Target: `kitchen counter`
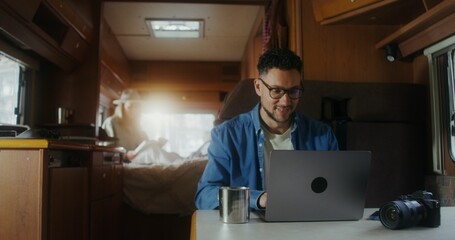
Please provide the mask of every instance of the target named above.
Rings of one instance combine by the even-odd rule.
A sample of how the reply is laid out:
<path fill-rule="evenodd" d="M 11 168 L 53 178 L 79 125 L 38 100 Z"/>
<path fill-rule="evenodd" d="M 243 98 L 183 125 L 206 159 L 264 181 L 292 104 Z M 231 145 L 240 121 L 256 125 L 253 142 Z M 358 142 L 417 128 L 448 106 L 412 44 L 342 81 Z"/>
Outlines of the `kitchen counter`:
<path fill-rule="evenodd" d="M 5 139 L 0 139 L 0 148 L 16 149 L 25 148 L 29 149 L 29 148 L 33 149 L 38 148 L 48 148 L 49 144 L 49 141 L 45 139 L 25 139 L 7 138 L 3 138 Z"/>
<path fill-rule="evenodd" d="M 78 150 L 89 150 L 108 151 L 112 151 L 124 153 L 126 152 L 124 148 L 120 147 L 110 146 L 103 146 L 95 144 L 79 143 L 74 141 L 64 140 L 59 140 L 37 139 L 15 138 L 0 138 L 0 149 L 55 149 Z"/>
<path fill-rule="evenodd" d="M 121 202 L 123 198 L 122 194 L 123 168 L 122 161 L 124 149 L 112 146 L 104 146 L 67 140 L 59 140 L 35 138 L 0 138 L 0 184 L 0 202 L 6 207 L 0 208 L 0 218 L 3 224 L 0 230 L 0 239 L 64 239 L 69 240 L 92 239 L 115 239 L 118 234 Z"/>

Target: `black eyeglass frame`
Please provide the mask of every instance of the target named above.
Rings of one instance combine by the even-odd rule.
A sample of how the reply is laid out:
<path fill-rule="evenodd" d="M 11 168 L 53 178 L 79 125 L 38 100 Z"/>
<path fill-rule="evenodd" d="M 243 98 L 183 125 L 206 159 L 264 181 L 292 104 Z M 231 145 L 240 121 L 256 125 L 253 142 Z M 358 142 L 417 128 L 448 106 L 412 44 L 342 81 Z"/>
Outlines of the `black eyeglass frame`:
<path fill-rule="evenodd" d="M 286 93 L 291 99 L 295 100 L 300 99 L 303 94 L 304 90 L 303 86 L 290 88 L 291 89 L 286 89 L 273 87 L 267 84 L 263 79 L 259 78 L 258 78 L 264 85 L 269 91 L 269 96 L 273 99 L 279 99 L 285 95 Z M 298 97 L 293 97 L 294 93 L 293 95 L 292 91 L 298 91 L 295 93 L 298 93 Z M 272 91 L 274 91 L 278 94 L 276 96 L 272 96 Z"/>

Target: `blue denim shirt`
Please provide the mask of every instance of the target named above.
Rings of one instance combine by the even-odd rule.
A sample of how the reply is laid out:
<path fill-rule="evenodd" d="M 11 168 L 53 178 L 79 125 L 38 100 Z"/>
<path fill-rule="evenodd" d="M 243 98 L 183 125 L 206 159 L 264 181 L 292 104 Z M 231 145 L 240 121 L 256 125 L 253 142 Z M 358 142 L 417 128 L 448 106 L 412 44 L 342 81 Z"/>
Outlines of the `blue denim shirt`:
<path fill-rule="evenodd" d="M 208 151 L 208 162 L 204 172 L 199 182 L 195 198 L 195 204 L 198 209 L 214 209 L 218 208 L 218 191 L 221 186 L 248 186 L 250 189 L 250 207 L 258 209 L 258 199 L 263 192 L 264 186 L 264 163 L 263 154 L 264 134 L 261 128 L 259 112 L 260 105 L 259 103 L 249 112 L 241 114 L 215 127 L 211 133 L 211 142 Z M 335 136 L 332 130 L 328 125 L 309 118 L 295 112 L 293 115 L 294 120 L 291 132 L 291 139 L 294 149 L 299 150 L 338 150 L 338 144 Z"/>

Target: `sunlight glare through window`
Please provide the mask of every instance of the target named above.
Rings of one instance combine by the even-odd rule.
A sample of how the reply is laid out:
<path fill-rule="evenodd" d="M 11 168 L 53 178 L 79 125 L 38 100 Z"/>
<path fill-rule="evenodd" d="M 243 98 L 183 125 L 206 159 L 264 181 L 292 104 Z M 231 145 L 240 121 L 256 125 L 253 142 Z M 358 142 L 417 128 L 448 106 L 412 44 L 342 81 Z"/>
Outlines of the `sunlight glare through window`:
<path fill-rule="evenodd" d="M 15 109 L 18 105 L 19 80 L 20 70 L 20 65 L 16 62 L 0 54 L 0 123 L 9 124 L 17 124 L 17 116 L 15 113 Z"/>
<path fill-rule="evenodd" d="M 160 138 L 164 138 L 169 142 L 163 147 L 166 151 L 175 152 L 185 158 L 195 151 L 210 139 L 210 132 L 213 127 L 213 124 L 215 116 L 212 114 L 201 114 L 179 113 L 144 113 L 141 120 L 141 124 L 150 139 L 158 140 Z"/>

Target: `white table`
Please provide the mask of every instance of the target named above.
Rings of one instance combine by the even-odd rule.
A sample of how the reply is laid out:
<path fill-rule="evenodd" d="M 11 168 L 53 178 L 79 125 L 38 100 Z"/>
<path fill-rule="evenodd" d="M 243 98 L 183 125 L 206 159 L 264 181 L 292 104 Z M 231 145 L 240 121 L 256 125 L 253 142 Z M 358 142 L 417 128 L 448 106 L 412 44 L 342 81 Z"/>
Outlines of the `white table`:
<path fill-rule="evenodd" d="M 222 223 L 219 219 L 219 212 L 216 210 L 198 210 L 193 215 L 191 231 L 191 240 L 250 240 L 254 239 L 269 240 L 302 239 L 328 239 L 332 240 L 343 239 L 355 240 L 376 239 L 380 240 L 389 239 L 397 239 L 401 240 L 414 239 L 424 239 L 451 240 L 455 239 L 455 207 L 443 207 L 441 210 L 441 225 L 437 228 L 415 227 L 399 230 L 390 230 L 382 226 L 381 221 L 365 220 L 369 215 L 379 209 L 365 209 L 363 220 L 355 221 L 319 222 L 265 222 L 258 218 L 258 216 L 252 212 L 248 223 L 242 224 L 228 224 Z"/>

